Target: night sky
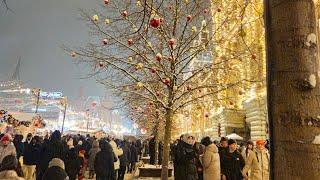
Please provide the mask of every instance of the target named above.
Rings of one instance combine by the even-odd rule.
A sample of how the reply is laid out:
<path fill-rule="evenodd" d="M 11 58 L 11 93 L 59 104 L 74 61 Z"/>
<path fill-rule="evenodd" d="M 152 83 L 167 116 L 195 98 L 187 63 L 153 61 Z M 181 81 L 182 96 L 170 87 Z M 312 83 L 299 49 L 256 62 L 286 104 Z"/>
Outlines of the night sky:
<path fill-rule="evenodd" d="M 79 79 L 86 75 L 87 70 L 83 67 L 73 64 L 73 59 L 61 49 L 62 44 L 72 47 L 83 45 L 89 39 L 88 30 L 83 21 L 79 20 L 79 8 L 90 10 L 99 6 L 98 0 L 7 0 L 10 8 L 13 9 L 14 13 L 6 12 L 2 4 L 0 8 L 0 79 L 2 80 L 10 77 L 17 62 L 18 56 L 22 56 L 20 76 L 22 80 L 29 88 L 38 87 L 48 91 L 61 91 L 69 97 L 74 98 L 79 94 L 80 87 L 83 87 L 85 95 L 104 95 L 104 88 L 100 85 L 96 83 L 94 79 Z"/>

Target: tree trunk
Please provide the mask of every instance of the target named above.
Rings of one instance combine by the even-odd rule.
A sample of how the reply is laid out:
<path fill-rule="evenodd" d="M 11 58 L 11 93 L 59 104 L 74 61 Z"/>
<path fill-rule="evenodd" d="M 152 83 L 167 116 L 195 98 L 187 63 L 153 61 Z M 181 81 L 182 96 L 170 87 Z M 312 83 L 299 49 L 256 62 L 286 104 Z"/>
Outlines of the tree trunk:
<path fill-rule="evenodd" d="M 155 131 L 154 135 L 155 141 L 155 160 L 154 162 L 156 166 L 158 163 L 159 147 L 159 135 L 158 130 L 160 121 L 159 123 L 159 119 L 158 119 L 156 124 L 155 127 Z"/>
<path fill-rule="evenodd" d="M 302 179 L 315 180 L 320 178 L 320 146 L 317 137 L 320 138 L 320 115 L 319 108 L 320 98 L 319 81 L 317 36 L 317 25 L 315 17 L 315 9 L 313 0 L 271 0 L 265 1 L 266 9 L 266 29 L 267 51 L 268 73 L 268 109 L 270 125 L 271 147 L 271 178 L 277 180 Z"/>
<path fill-rule="evenodd" d="M 164 139 L 163 154 L 162 165 L 161 180 L 167 180 L 168 178 L 168 174 L 169 156 L 170 148 L 171 134 L 173 115 L 172 109 L 167 109 L 166 114 L 166 121 L 165 132 Z"/>

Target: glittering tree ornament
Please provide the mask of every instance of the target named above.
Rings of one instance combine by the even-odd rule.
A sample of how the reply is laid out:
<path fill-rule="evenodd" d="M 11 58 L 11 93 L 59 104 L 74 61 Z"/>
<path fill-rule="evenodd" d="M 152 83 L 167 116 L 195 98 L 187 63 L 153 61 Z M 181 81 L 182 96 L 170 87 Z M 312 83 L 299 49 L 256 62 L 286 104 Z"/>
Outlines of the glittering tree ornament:
<path fill-rule="evenodd" d="M 128 57 L 128 61 L 130 64 L 133 60 L 133 58 L 132 57 Z"/>
<path fill-rule="evenodd" d="M 99 19 L 98 15 L 93 15 L 92 20 L 96 22 L 100 21 L 99 20 Z"/>
<path fill-rule="evenodd" d="M 107 17 L 104 22 L 106 23 L 104 24 L 110 24 L 110 21 Z"/>
<path fill-rule="evenodd" d="M 192 33 L 196 33 L 197 31 L 197 27 L 196 26 L 192 26 Z"/>
<path fill-rule="evenodd" d="M 221 12 L 222 11 L 220 7 L 219 9 L 218 7 L 217 12 Z"/>
<path fill-rule="evenodd" d="M 104 4 L 107 5 L 109 4 L 109 0 L 104 0 Z"/>
<path fill-rule="evenodd" d="M 204 13 L 207 14 L 209 13 L 209 9 L 204 9 Z"/>
<path fill-rule="evenodd" d="M 136 70 L 139 70 L 143 68 L 143 64 L 142 63 L 138 63 L 136 66 Z"/>
<path fill-rule="evenodd" d="M 104 67 L 104 62 L 100 61 L 99 63 L 99 67 Z"/>
<path fill-rule="evenodd" d="M 161 53 L 157 53 L 156 55 L 156 59 L 157 61 L 161 61 L 162 60 L 162 56 Z"/>
<path fill-rule="evenodd" d="M 158 96 L 159 98 L 161 94 L 158 90 L 156 93 L 157 98 Z"/>
<path fill-rule="evenodd" d="M 170 85 L 170 81 L 171 82 L 169 78 L 165 78 L 164 80 L 163 78 L 163 83 L 167 85 Z"/>
<path fill-rule="evenodd" d="M 254 54 L 252 54 L 251 57 L 252 59 L 256 59 L 256 55 Z"/>
<path fill-rule="evenodd" d="M 105 38 L 106 39 L 102 39 L 104 40 L 102 41 L 104 45 L 107 45 L 108 44 L 108 40 Z"/>
<path fill-rule="evenodd" d="M 141 7 L 141 1 L 139 0 L 136 2 L 136 6 Z"/>
<path fill-rule="evenodd" d="M 145 85 L 141 82 L 138 82 L 136 86 L 138 87 L 136 88 L 141 88 Z"/>

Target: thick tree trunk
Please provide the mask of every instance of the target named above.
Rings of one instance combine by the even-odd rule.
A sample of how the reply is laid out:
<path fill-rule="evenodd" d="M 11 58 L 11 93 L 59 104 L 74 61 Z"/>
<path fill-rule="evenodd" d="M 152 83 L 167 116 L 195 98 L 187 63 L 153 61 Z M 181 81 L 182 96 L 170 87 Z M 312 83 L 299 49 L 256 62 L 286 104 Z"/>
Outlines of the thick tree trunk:
<path fill-rule="evenodd" d="M 270 0 L 265 2 L 266 8 L 266 32 L 267 46 L 268 68 L 268 105 L 271 139 L 271 178 L 277 180 L 291 180 L 300 179 L 317 180 L 320 176 L 320 145 L 316 141 L 316 137 L 320 135 L 320 111 L 319 107 L 320 99 L 318 59 L 317 29 L 317 25 L 315 17 L 315 9 L 313 0 Z"/>
<path fill-rule="evenodd" d="M 164 141 L 163 154 L 162 165 L 161 180 L 167 180 L 168 178 L 168 174 L 169 156 L 170 148 L 171 134 L 173 115 L 172 109 L 167 109 L 166 116 L 166 123 L 165 130 Z"/>

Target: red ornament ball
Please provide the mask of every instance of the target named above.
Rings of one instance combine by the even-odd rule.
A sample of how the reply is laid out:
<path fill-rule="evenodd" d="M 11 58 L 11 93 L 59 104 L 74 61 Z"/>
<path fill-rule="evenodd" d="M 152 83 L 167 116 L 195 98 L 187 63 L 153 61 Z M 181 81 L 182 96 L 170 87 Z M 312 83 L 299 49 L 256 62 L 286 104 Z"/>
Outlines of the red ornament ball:
<path fill-rule="evenodd" d="M 150 69 L 151 73 L 156 73 L 157 71 L 156 67 L 153 67 Z"/>
<path fill-rule="evenodd" d="M 251 58 L 254 59 L 256 59 L 256 55 L 254 54 L 252 54 Z"/>
<path fill-rule="evenodd" d="M 108 40 L 107 39 L 103 39 L 103 44 L 106 45 L 108 44 Z"/>
<path fill-rule="evenodd" d="M 221 9 L 219 8 L 218 7 L 217 12 L 221 12 Z"/>
<path fill-rule="evenodd" d="M 192 16 L 190 15 L 187 16 L 187 21 L 191 21 L 192 20 Z"/>
<path fill-rule="evenodd" d="M 128 39 L 128 45 L 133 45 L 133 40 L 132 39 Z"/>
<path fill-rule="evenodd" d="M 204 9 L 204 13 L 207 14 L 208 14 L 209 10 L 208 9 Z"/>
<path fill-rule="evenodd" d="M 107 5 L 109 4 L 109 0 L 104 0 L 104 4 Z"/>
<path fill-rule="evenodd" d="M 127 17 L 128 16 L 128 12 L 127 11 L 123 11 L 122 14 L 123 17 Z"/>
<path fill-rule="evenodd" d="M 159 53 L 157 54 L 156 55 L 156 59 L 157 61 L 161 61 L 162 57 L 163 56 Z"/>
<path fill-rule="evenodd" d="M 171 38 L 168 43 L 169 43 L 170 46 L 172 46 L 176 44 L 176 40 L 173 38 Z"/>
<path fill-rule="evenodd" d="M 99 66 L 102 67 L 104 66 L 104 63 L 103 62 L 99 62 Z"/>
<path fill-rule="evenodd" d="M 151 25 L 154 29 L 155 28 L 159 27 L 161 23 L 161 19 L 159 18 L 152 18 L 150 21 L 150 27 Z"/>

